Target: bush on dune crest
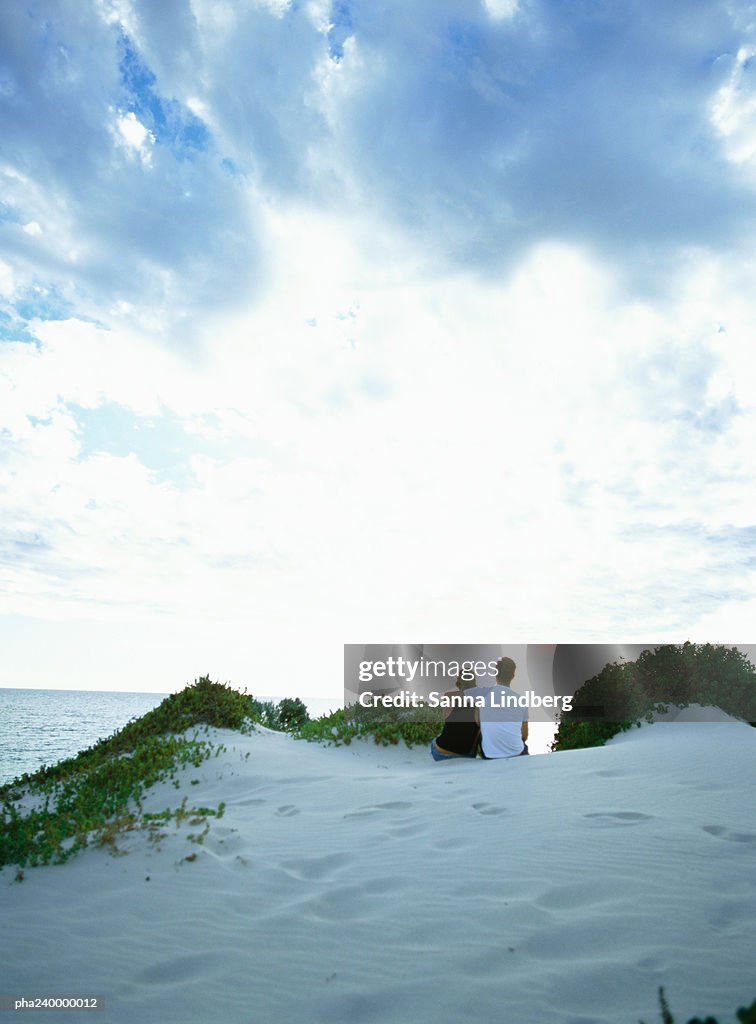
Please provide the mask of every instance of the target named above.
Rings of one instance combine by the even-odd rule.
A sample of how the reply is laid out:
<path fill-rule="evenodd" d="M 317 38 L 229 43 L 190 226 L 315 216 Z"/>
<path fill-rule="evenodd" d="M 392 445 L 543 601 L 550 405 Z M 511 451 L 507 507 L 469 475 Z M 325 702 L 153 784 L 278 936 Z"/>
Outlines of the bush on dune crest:
<path fill-rule="evenodd" d="M 740 1007 L 736 1012 L 736 1020 L 741 1024 L 756 1024 L 756 999 L 749 1007 Z M 659 988 L 659 999 L 662 1024 L 675 1024 L 674 1018 L 669 1008 L 665 995 L 664 988 Z M 715 1018 L 708 1016 L 703 1019 L 696 1017 L 689 1020 L 686 1024 L 720 1024 Z M 640 1024 L 645 1024 L 641 1020 Z"/>
<path fill-rule="evenodd" d="M 417 721 L 417 715 L 411 710 L 403 713 L 395 710 L 387 711 L 376 708 L 365 709 L 355 705 L 348 708 L 339 710 L 309 722 L 297 731 L 297 737 L 315 742 L 325 742 L 335 745 L 349 745 L 353 739 L 372 737 L 375 743 L 384 746 L 395 745 L 403 742 L 408 746 L 429 744 L 438 734 L 443 726 L 443 714 L 436 710 L 424 709 L 422 720 Z"/>
<path fill-rule="evenodd" d="M 277 704 L 272 701 L 261 701 L 250 697 L 250 702 L 254 721 L 266 727 L 274 730 L 295 732 L 304 726 L 310 720 L 305 704 L 298 698 L 284 698 Z"/>
<path fill-rule="evenodd" d="M 290 730 L 305 724 L 308 715 L 304 703 L 297 699 L 286 699 L 277 704 L 262 702 L 205 676 L 183 690 L 164 699 L 159 706 L 74 757 L 22 777 L 0 788 L 0 864 L 32 865 L 63 862 L 89 843 L 109 843 L 112 849 L 115 835 L 138 828 L 153 828 L 153 816 L 141 815 L 140 800 L 147 788 L 162 780 L 175 778 L 177 770 L 190 764 L 195 766 L 226 749 L 199 737 L 199 730 L 190 738 L 184 735 L 188 730 L 214 727 L 249 732 L 259 723 Z M 191 814 L 201 817 L 222 813 L 222 809 L 187 809 L 185 803 L 180 808 L 162 812 L 158 819 L 179 821 Z M 22 810 L 22 801 L 33 796 L 34 809 Z"/>
<path fill-rule="evenodd" d="M 133 829 L 149 829 L 154 839 L 160 825 L 172 820 L 179 823 L 189 816 L 221 815 L 223 809 L 187 808 L 185 800 L 178 809 L 167 809 L 157 815 L 142 814 L 140 801 L 147 789 L 162 780 L 175 779 L 178 770 L 190 764 L 195 766 L 226 749 L 199 735 L 213 726 L 250 733 L 256 725 L 293 734 L 296 738 L 346 745 L 355 737 L 372 737 L 376 744 L 428 744 L 441 728 L 443 714 L 426 710 L 426 721 L 416 721 L 413 714 L 398 718 L 381 711 L 350 708 L 311 721 L 301 698 L 286 698 L 277 703 L 260 700 L 204 676 L 164 700 L 157 707 L 76 756 L 21 777 L 0 788 L 0 867 L 10 863 L 20 867 L 63 862 L 90 844 L 108 845 L 116 853 L 115 838 Z"/>
<path fill-rule="evenodd" d="M 572 710 L 562 715 L 552 749 L 557 751 L 601 745 L 614 735 L 645 719 L 650 720 L 655 710 L 666 711 L 670 705 L 683 707 L 693 703 L 716 706 L 735 716 L 756 724 L 756 669 L 742 651 L 717 645 L 686 643 L 682 645 L 663 645 L 642 653 L 636 661 L 610 664 L 575 692 Z M 586 710 L 591 709 L 597 720 L 587 720 Z"/>

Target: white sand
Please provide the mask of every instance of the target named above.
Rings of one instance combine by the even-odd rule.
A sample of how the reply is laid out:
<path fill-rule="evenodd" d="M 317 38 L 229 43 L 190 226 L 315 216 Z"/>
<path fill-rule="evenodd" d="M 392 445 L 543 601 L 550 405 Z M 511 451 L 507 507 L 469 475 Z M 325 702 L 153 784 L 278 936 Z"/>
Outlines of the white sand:
<path fill-rule="evenodd" d="M 90 848 L 64 866 L 28 869 L 21 884 L 7 866 L 0 874 L 0 994 L 100 994 L 108 1003 L 104 1012 L 7 1014 L 27 1021 L 208 1022 L 494 1022 L 504 1024 L 658 1023 L 657 988 L 663 984 L 678 1023 L 707 1012 L 731 1022 L 735 1008 L 756 998 L 756 731 L 743 723 L 673 723 L 636 728 L 604 748 L 497 762 L 465 761 L 434 764 L 425 749 L 380 748 L 369 742 L 331 749 L 274 734 L 216 733 L 229 746 L 226 755 L 184 772 L 180 791 L 167 783 L 151 791 L 145 810 L 177 806 L 185 793 L 195 805 L 228 805 L 201 846 L 186 839 L 198 827 L 172 825 L 159 850 L 140 832 L 127 836 L 125 857 Z"/>

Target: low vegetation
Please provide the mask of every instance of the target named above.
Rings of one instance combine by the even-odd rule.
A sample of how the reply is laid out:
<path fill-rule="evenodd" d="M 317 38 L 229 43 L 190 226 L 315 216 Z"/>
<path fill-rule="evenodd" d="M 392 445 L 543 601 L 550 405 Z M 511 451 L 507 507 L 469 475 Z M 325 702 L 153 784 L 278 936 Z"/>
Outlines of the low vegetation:
<path fill-rule="evenodd" d="M 95 843 L 115 846 L 115 837 L 137 828 L 146 828 L 154 835 L 162 823 L 187 819 L 206 824 L 206 818 L 222 814 L 222 808 L 187 808 L 185 799 L 180 806 L 151 816 L 142 812 L 141 800 L 148 788 L 165 779 L 177 781 L 177 772 L 190 765 L 197 766 L 226 749 L 207 738 L 210 726 L 249 732 L 258 726 L 290 732 L 299 739 L 345 746 L 357 738 L 370 738 L 379 745 L 428 745 L 444 726 L 441 709 L 386 711 L 353 706 L 310 721 L 305 704 L 297 697 L 278 702 L 262 701 L 204 676 L 148 713 L 73 758 L 42 768 L 0 788 L 0 865 L 23 866 L 63 862 L 83 847 Z M 611 663 L 576 692 L 573 711 L 562 716 L 552 750 L 563 750 L 600 745 L 621 730 L 631 728 L 658 708 L 691 703 L 712 704 L 756 724 L 756 670 L 740 650 L 718 646 L 686 644 L 661 646 L 630 663 Z M 602 712 L 592 720 L 584 716 L 586 705 Z"/>
<path fill-rule="evenodd" d="M 736 1012 L 736 1019 L 739 1024 L 756 1024 L 756 999 L 749 1007 L 741 1007 Z M 659 992 L 660 1011 L 662 1024 L 675 1024 L 674 1018 L 669 1008 L 665 995 L 664 989 L 660 987 Z M 695 1017 L 690 1019 L 686 1024 L 719 1024 L 718 1020 L 708 1015 L 706 1018 Z"/>
<path fill-rule="evenodd" d="M 656 710 L 666 711 L 671 706 L 684 707 L 691 704 L 713 705 L 752 724 L 756 723 L 756 670 L 745 654 L 737 649 L 717 645 L 686 643 L 682 645 L 663 645 L 642 653 L 636 661 L 610 664 L 575 692 L 572 710 L 562 715 L 552 749 L 557 751 L 602 745 L 614 735 L 652 717 Z"/>
<path fill-rule="evenodd" d="M 310 721 L 306 706 L 300 698 L 285 698 L 276 704 L 271 701 L 260 701 L 250 697 L 251 713 L 254 721 L 270 729 L 281 731 L 295 732 L 303 727 Z"/>
<path fill-rule="evenodd" d="M 286 729 L 300 728 L 308 720 L 305 706 L 299 699 L 287 699 L 277 704 L 262 702 L 205 676 L 109 737 L 71 758 L 24 776 L 0 788 L 0 865 L 13 864 L 20 867 L 64 862 L 88 844 L 106 845 L 115 851 L 117 837 L 138 828 L 147 828 L 153 836 L 161 823 L 191 821 L 204 824 L 208 816 L 221 816 L 224 808 L 187 808 L 185 799 L 180 806 L 154 815 L 142 814 L 141 800 L 146 791 L 158 781 L 175 779 L 180 770 L 190 765 L 195 766 L 225 750 L 224 745 L 211 743 L 207 737 L 208 727 L 227 728 L 249 733 L 257 724 Z"/>
<path fill-rule="evenodd" d="M 417 709 L 403 712 L 398 710 L 387 711 L 375 708 L 365 709 L 355 705 L 309 721 L 297 730 L 297 737 L 311 741 L 325 742 L 335 745 L 349 745 L 355 738 L 372 738 L 376 744 L 387 746 L 403 742 L 408 746 L 430 744 L 431 740 L 439 734 L 443 725 L 443 714 L 438 710 L 424 709 L 420 721 Z"/>
<path fill-rule="evenodd" d="M 189 765 L 196 766 L 226 749 L 208 740 L 209 727 L 233 729 L 247 734 L 257 726 L 291 732 L 299 738 L 348 745 L 356 736 L 371 736 L 377 744 L 426 744 L 440 731 L 441 715 L 425 722 L 352 707 L 310 721 L 305 704 L 298 698 L 287 698 L 278 702 L 262 701 L 204 676 L 117 732 L 71 758 L 23 776 L 0 788 L 0 865 L 18 865 L 18 878 L 23 878 L 23 867 L 64 862 L 87 845 L 102 845 L 118 853 L 117 840 L 135 829 L 147 830 L 152 840 L 163 837 L 161 830 L 168 822 L 204 824 L 206 830 L 188 837 L 200 843 L 207 831 L 207 817 L 220 816 L 224 809 L 187 807 L 186 797 L 179 806 L 152 815 L 142 811 L 141 800 L 148 789 L 162 780 L 177 780 L 178 772 Z"/>

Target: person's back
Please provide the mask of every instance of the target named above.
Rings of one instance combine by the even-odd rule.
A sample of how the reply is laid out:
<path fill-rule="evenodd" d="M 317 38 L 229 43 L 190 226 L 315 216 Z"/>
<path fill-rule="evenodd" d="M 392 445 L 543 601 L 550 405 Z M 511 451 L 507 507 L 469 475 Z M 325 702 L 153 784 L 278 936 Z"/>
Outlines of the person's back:
<path fill-rule="evenodd" d="M 469 691 L 461 688 L 456 691 L 447 692 L 444 696 L 450 699 L 450 710 L 446 716 L 442 732 L 435 740 L 438 749 L 443 753 L 461 756 L 474 756 L 476 744 L 479 736 L 479 727 L 476 720 L 476 707 L 457 703 Z"/>
<path fill-rule="evenodd" d="M 470 683 L 461 673 L 457 679 L 457 690 L 447 692 L 444 696 L 449 699 L 449 709 L 446 715 L 443 729 L 440 735 L 432 740 L 430 748 L 431 756 L 437 761 L 462 757 L 467 758 L 476 758 L 479 729 L 475 706 L 464 703 L 464 696 L 471 688 Z"/>
<path fill-rule="evenodd" d="M 497 759 L 514 757 L 527 753 L 528 718 L 527 708 L 519 706 L 519 697 L 508 684 L 513 679 L 516 667 L 512 658 L 504 657 L 497 664 L 497 683 L 492 687 L 479 687 L 467 692 L 479 696 L 485 696 L 486 704 L 478 710 L 481 734 L 481 750 L 484 757 Z"/>
<path fill-rule="evenodd" d="M 487 690 L 490 697 L 486 707 L 479 710 L 481 735 L 481 750 L 485 758 L 507 758 L 522 755 L 526 749 L 523 734 L 523 724 L 527 730 L 527 709 L 517 705 L 518 695 L 508 686 L 498 684 Z M 489 708 L 489 704 L 496 705 Z"/>

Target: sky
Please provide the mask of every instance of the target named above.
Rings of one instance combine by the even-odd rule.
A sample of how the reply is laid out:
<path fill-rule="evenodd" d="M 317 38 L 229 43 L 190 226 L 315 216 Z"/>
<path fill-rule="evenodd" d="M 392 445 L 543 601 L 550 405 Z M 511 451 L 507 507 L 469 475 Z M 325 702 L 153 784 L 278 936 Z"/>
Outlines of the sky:
<path fill-rule="evenodd" d="M 343 643 L 748 642 L 756 619 L 756 360 L 751 356 L 756 312 L 756 13 L 738 0 L 230 0 L 28 0 L 0 6 L 0 686 L 173 691 L 203 674 L 259 694 L 329 696 L 341 694 Z"/>

